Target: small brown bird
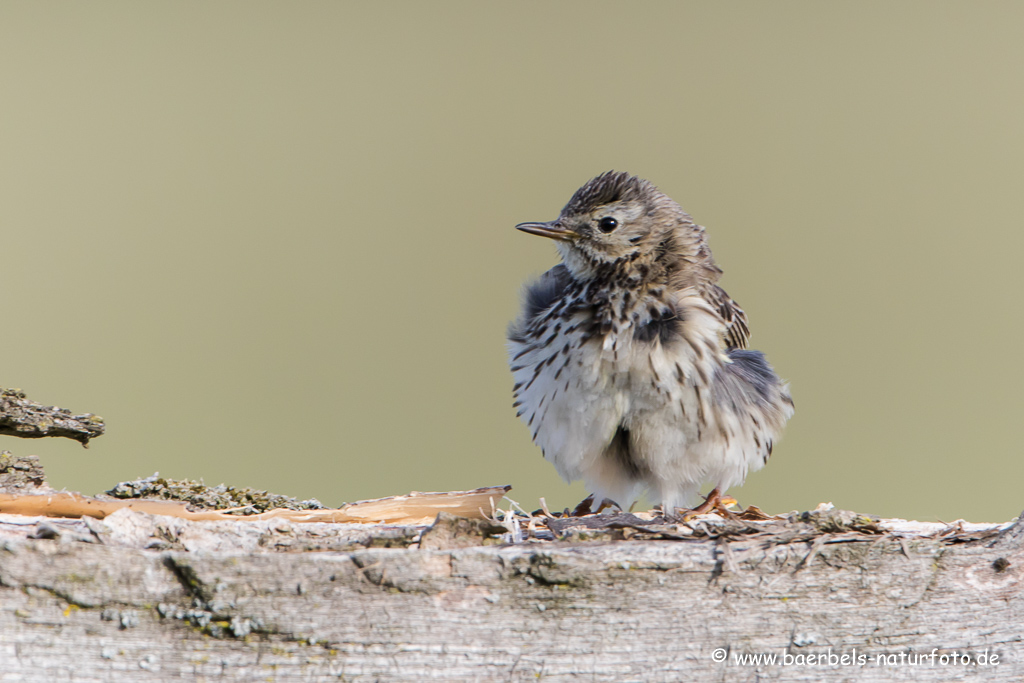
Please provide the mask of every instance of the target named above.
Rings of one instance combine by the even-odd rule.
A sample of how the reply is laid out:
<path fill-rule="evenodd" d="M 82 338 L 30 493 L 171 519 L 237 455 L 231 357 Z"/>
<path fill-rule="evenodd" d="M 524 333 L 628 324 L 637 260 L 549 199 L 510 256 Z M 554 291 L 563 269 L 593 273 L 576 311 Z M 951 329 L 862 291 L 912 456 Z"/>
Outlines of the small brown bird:
<path fill-rule="evenodd" d="M 563 261 L 526 288 L 522 312 L 508 333 L 516 406 L 544 455 L 567 481 L 582 479 L 592 494 L 594 509 L 607 498 L 627 509 L 645 489 L 670 517 L 694 503 L 702 483 L 710 481 L 715 487 L 697 512 L 717 507 L 726 488 L 743 483 L 748 473 L 764 467 L 794 407 L 788 390 L 759 351 L 746 350 L 749 331 L 745 313 L 716 282 L 722 272 L 713 260 L 703 229 L 674 201 L 649 182 L 626 173 L 607 172 L 581 186 L 554 222 L 517 224 L 523 232 L 554 239 Z"/>

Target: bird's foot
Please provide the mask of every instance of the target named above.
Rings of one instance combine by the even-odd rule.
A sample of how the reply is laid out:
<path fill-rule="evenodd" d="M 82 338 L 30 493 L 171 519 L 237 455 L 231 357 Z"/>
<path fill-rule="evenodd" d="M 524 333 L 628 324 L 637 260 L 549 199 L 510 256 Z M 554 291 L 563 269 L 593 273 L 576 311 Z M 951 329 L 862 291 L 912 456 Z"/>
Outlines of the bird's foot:
<path fill-rule="evenodd" d="M 606 498 L 602 499 L 596 510 L 594 509 L 595 497 L 591 494 L 574 508 L 571 516 L 580 517 L 598 513 L 606 509 L 613 507 L 617 507 L 616 503 Z"/>
<path fill-rule="evenodd" d="M 727 509 L 730 505 L 737 505 L 736 499 L 730 496 L 723 496 L 717 487 L 709 492 L 704 502 L 692 509 L 688 510 L 677 509 L 663 512 L 664 516 L 675 521 L 686 521 L 690 519 L 713 511 L 728 519 L 735 519 L 736 515 Z"/>

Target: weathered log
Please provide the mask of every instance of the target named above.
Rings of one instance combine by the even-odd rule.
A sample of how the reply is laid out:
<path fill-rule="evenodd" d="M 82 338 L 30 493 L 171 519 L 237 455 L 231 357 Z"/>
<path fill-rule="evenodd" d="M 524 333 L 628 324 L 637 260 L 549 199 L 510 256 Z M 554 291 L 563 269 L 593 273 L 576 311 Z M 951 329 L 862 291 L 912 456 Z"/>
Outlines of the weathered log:
<path fill-rule="evenodd" d="M 1024 674 L 1024 524 L 984 525 L 907 523 L 825 511 L 754 523 L 703 517 L 669 528 L 621 521 L 596 529 L 564 529 L 556 541 L 528 539 L 533 519 L 505 523 L 528 541 L 509 543 L 517 535 L 483 523 L 432 529 L 418 544 L 422 527 L 340 524 L 297 524 L 281 520 L 197 522 L 124 510 L 103 519 L 60 520 L 0 514 L 0 678 L 31 681 L 77 680 L 386 681 L 408 680 L 767 681 L 883 681 L 1020 680 Z M 776 657 L 756 664 L 746 656 Z"/>

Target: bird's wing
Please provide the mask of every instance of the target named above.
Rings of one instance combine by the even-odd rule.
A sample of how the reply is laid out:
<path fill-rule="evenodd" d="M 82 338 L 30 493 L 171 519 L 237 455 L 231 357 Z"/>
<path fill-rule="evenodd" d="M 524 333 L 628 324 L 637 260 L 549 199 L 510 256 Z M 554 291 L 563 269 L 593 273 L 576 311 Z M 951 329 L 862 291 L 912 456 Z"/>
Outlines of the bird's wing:
<path fill-rule="evenodd" d="M 746 314 L 743 310 L 720 286 L 713 284 L 704 291 L 704 296 L 720 315 L 725 324 L 724 340 L 728 349 L 746 349 L 750 333 Z"/>

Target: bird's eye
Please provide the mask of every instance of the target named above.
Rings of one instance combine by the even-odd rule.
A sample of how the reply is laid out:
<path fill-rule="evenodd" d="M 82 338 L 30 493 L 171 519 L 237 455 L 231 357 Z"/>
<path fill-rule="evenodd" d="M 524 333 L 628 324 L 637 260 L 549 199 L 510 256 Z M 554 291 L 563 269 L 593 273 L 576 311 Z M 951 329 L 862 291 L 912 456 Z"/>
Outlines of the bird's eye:
<path fill-rule="evenodd" d="M 598 228 L 605 233 L 610 233 L 618 227 L 619 223 L 615 218 L 609 216 L 605 216 L 598 221 Z"/>

